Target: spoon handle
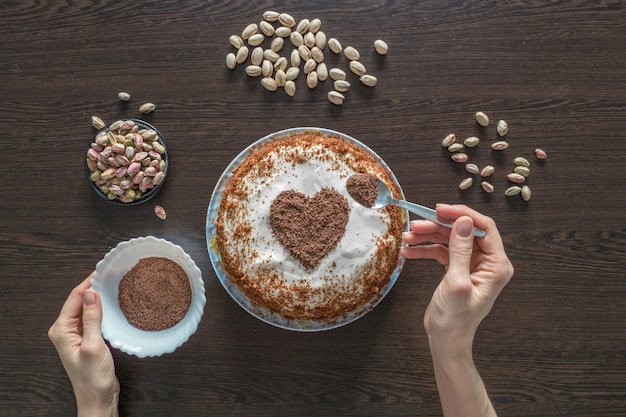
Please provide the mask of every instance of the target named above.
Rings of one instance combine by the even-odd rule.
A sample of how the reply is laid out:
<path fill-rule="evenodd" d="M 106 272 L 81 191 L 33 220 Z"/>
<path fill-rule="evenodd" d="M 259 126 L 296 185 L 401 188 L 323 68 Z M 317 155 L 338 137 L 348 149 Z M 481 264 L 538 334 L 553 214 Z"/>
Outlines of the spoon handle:
<path fill-rule="evenodd" d="M 414 214 L 418 216 L 436 223 L 445 227 L 452 228 L 454 224 L 453 220 L 439 218 L 435 210 L 418 204 L 402 200 L 390 199 L 390 203 L 391 203 L 405 209 Z M 477 237 L 483 237 L 487 234 L 484 230 L 474 227 L 474 235 Z"/>

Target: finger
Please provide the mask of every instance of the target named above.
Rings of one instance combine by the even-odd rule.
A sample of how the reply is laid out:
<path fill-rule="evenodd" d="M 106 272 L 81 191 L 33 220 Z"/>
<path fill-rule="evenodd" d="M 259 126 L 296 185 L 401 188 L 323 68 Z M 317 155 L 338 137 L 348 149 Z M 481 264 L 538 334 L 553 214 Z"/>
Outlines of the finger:
<path fill-rule="evenodd" d="M 98 294 L 94 290 L 88 289 L 82 298 L 83 302 L 82 308 L 83 312 L 82 316 L 83 334 L 82 350 L 86 352 L 93 352 L 97 350 L 102 342 L 101 329 L 102 313 L 102 309 Z"/>
<path fill-rule="evenodd" d="M 410 228 L 412 232 L 423 234 L 436 233 L 440 229 L 439 225 L 431 221 L 427 220 L 414 220 L 410 222 Z"/>
<path fill-rule="evenodd" d="M 449 262 L 447 276 L 450 280 L 450 284 L 455 285 L 465 286 L 469 283 L 471 286 L 470 275 L 471 262 L 474 245 L 474 237 L 473 232 L 474 224 L 472 218 L 468 216 L 463 216 L 456 219 L 450 239 L 448 248 L 449 252 Z"/>
<path fill-rule="evenodd" d="M 440 233 L 426 234 L 419 234 L 412 232 L 404 232 L 402 235 L 402 239 L 405 244 L 412 245 L 417 245 L 425 243 L 448 244 L 449 237 L 444 235 Z"/>
<path fill-rule="evenodd" d="M 403 247 L 401 250 L 401 255 L 407 258 L 412 259 L 431 259 L 435 260 L 444 266 L 448 264 L 448 250 L 445 246 L 439 245 L 424 245 L 422 246 Z"/>
<path fill-rule="evenodd" d="M 437 204 L 436 208 L 438 215 L 454 220 L 462 216 L 468 216 L 472 218 L 475 226 L 486 231 L 486 237 L 474 240 L 484 252 L 490 254 L 498 252 L 504 253 L 504 246 L 501 237 L 494 220 L 489 217 L 478 212 L 464 205 L 459 205 Z"/>

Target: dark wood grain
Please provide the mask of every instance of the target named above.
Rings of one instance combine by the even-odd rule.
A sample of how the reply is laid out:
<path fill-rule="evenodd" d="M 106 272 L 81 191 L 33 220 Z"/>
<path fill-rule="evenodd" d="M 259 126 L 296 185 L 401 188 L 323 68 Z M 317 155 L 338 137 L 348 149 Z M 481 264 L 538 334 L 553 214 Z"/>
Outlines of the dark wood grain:
<path fill-rule="evenodd" d="M 626 225 L 624 184 L 626 145 L 626 9 L 621 1 L 350 1 L 284 2 L 252 1 L 25 1 L 0 1 L 0 414 L 8 416 L 65 416 L 75 414 L 73 391 L 46 333 L 69 292 L 114 245 L 135 236 L 156 235 L 182 245 L 203 271 L 207 294 L 205 314 L 196 334 L 173 354 L 142 360 L 113 350 L 122 390 L 120 404 L 121 416 L 441 416 L 441 412 L 422 324 L 423 312 L 443 270 L 427 261 L 408 262 L 394 289 L 375 310 L 347 327 L 316 334 L 299 334 L 269 327 L 243 311 L 224 291 L 212 270 L 205 243 L 205 215 L 214 185 L 232 158 L 250 143 L 271 132 L 294 126 L 317 126 L 340 130 L 368 144 L 391 166 L 409 199 L 428 205 L 439 202 L 466 203 L 496 219 L 517 273 L 480 329 L 475 346 L 475 360 L 501 416 L 623 416 L 626 409 Z M 374 90 L 355 83 L 341 109 L 327 103 L 328 82 L 310 92 L 300 78 L 296 97 L 267 92 L 240 68 L 226 70 L 224 59 L 229 50 L 228 36 L 259 20 L 266 9 L 290 12 L 296 19 L 319 17 L 328 36 L 359 48 L 366 68 L 380 79 Z M 108 121 L 137 115 L 138 105 L 145 101 L 157 103 L 157 111 L 145 119 L 157 125 L 170 145 L 173 171 L 155 201 L 168 209 L 165 223 L 152 215 L 153 204 L 117 208 L 96 197 L 83 175 L 83 155 L 94 132 L 88 121 L 93 113 Z M 471 152 L 472 163 L 496 165 L 495 194 L 487 195 L 476 186 L 461 194 L 456 185 L 466 174 L 438 144 L 451 131 L 461 137 L 481 135 L 484 143 Z M 545 148 L 550 157 L 543 163 L 532 160 L 533 199 L 528 203 L 502 196 L 513 156 L 532 156 L 535 147 Z M 471 118 L 477 109 L 510 123 L 509 150 L 496 155 L 486 145 L 496 139 L 493 130 L 482 131 Z M 379 37 L 389 42 L 389 54 L 382 59 L 373 53 L 372 42 Z M 119 103 L 116 94 L 124 89 L 133 95 L 130 104 Z M 329 65 L 346 65 L 340 58 L 326 54 Z"/>

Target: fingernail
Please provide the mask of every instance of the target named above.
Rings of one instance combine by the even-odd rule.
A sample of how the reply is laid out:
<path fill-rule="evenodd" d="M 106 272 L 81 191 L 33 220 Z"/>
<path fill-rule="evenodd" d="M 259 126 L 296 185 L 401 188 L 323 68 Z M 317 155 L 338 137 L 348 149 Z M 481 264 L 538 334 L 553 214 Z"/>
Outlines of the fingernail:
<path fill-rule="evenodd" d="M 83 297 L 83 301 L 85 306 L 90 306 L 94 305 L 96 301 L 96 297 L 94 292 L 91 290 L 87 290 L 84 295 Z"/>
<path fill-rule="evenodd" d="M 462 218 L 457 225 L 457 233 L 459 237 L 465 238 L 469 237 L 473 232 L 473 222 L 468 218 Z"/>

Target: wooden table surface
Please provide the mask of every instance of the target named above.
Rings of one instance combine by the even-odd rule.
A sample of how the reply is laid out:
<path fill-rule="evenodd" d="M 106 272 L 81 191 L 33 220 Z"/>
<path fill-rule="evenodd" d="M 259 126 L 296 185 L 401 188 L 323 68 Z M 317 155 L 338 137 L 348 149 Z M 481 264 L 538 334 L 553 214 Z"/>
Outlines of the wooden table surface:
<path fill-rule="evenodd" d="M 90 273 L 101 258 L 120 241 L 153 234 L 183 246 L 202 270 L 208 300 L 198 331 L 174 353 L 144 360 L 113 350 L 121 390 L 121 416 L 441 416 L 426 338 L 422 326 L 423 312 L 444 270 L 432 261 L 408 261 L 395 287 L 379 306 L 356 322 L 335 330 L 306 334 L 278 329 L 259 321 L 240 308 L 220 286 L 210 262 L 205 241 L 206 210 L 216 181 L 232 159 L 250 143 L 271 132 L 295 126 L 316 126 L 338 130 L 364 141 L 390 165 L 409 199 L 432 207 L 437 202 L 466 203 L 496 219 L 516 273 L 479 329 L 475 346 L 475 360 L 499 414 L 521 416 L 626 416 L 626 253 L 626 225 L 624 187 L 626 141 L 626 10 L 621 1 L 296 1 L 275 3 L 268 1 L 0 1 L 0 414 L 8 416 L 67 416 L 76 413 L 71 386 L 47 334 L 70 290 Z M 379 78 L 373 90 L 349 76 L 353 85 L 342 108 L 328 103 L 329 80 L 311 92 L 301 76 L 293 99 L 282 91 L 268 92 L 240 66 L 231 72 L 225 66 L 229 35 L 240 33 L 247 24 L 260 21 L 265 9 L 291 13 L 297 20 L 319 18 L 325 33 L 359 49 L 366 69 Z M 107 121 L 138 116 L 142 102 L 155 102 L 157 111 L 143 118 L 159 127 L 171 148 L 171 173 L 161 193 L 148 204 L 119 208 L 98 197 L 87 183 L 83 169 L 85 153 L 95 132 L 89 120 L 95 114 Z M 495 165 L 494 194 L 485 194 L 477 184 L 463 193 L 456 186 L 467 175 L 439 144 L 452 131 L 460 138 L 477 135 L 483 140 L 470 154 L 470 163 Z M 533 198 L 528 202 L 503 195 L 516 155 L 530 158 Z M 490 149 L 497 119 L 509 122 L 509 149 L 498 153 Z M 327 66 L 347 69 L 346 60 L 326 50 Z M 488 128 L 480 128 L 472 116 L 482 110 L 494 120 Z M 372 42 L 379 38 L 390 44 L 386 57 L 375 55 Z M 155 203 L 166 207 L 168 218 L 163 222 L 152 213 Z M 549 159 L 539 164 L 532 151 L 545 148 Z M 118 100 L 119 90 L 133 95 L 128 105 Z"/>

